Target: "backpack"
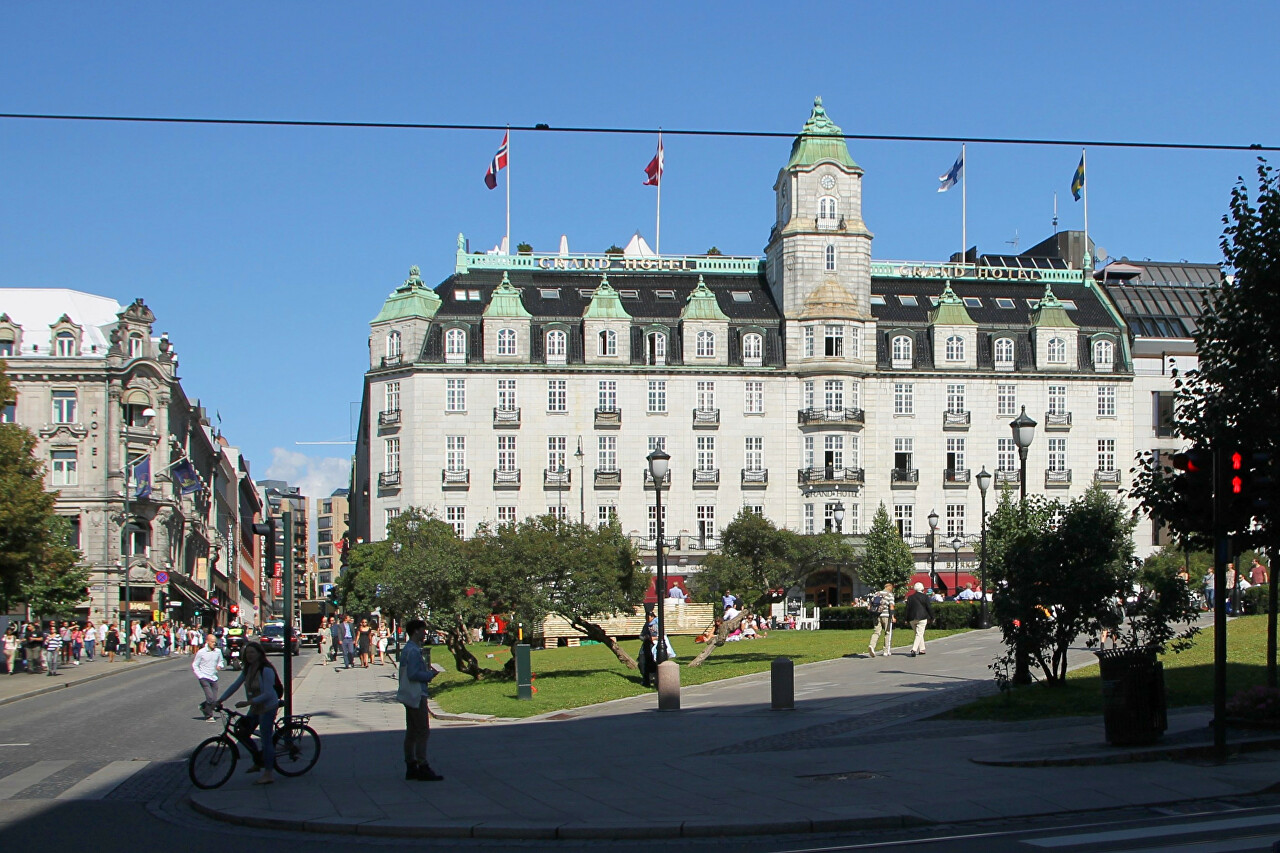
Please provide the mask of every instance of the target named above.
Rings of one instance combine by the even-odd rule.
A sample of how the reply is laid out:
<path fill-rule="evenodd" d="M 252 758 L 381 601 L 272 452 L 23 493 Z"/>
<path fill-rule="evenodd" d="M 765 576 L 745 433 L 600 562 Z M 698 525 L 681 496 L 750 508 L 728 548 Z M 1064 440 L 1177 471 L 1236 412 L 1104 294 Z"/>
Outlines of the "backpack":
<path fill-rule="evenodd" d="M 871 599 L 869 605 L 870 610 L 875 614 L 879 614 L 882 603 L 882 599 L 881 595 L 877 593 Z"/>
<path fill-rule="evenodd" d="M 282 703 L 285 695 L 284 686 L 278 673 L 274 666 L 273 666 L 268 663 L 266 667 L 271 669 L 273 674 L 274 682 L 273 686 L 276 693 Z"/>

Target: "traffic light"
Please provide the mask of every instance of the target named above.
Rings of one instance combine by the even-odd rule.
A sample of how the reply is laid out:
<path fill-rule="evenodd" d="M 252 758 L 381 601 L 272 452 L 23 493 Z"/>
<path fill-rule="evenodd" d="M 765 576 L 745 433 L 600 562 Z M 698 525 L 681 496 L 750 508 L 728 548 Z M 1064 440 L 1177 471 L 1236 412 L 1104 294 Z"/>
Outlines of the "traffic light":
<path fill-rule="evenodd" d="M 1225 454 L 1226 463 L 1222 486 L 1227 502 L 1226 506 L 1227 528 L 1229 532 L 1247 536 L 1254 527 L 1254 517 L 1265 515 L 1270 506 L 1270 496 L 1274 485 L 1271 468 L 1272 456 L 1270 452 L 1256 452 L 1236 448 Z"/>
<path fill-rule="evenodd" d="M 1180 472 L 1172 476 L 1168 491 L 1158 501 L 1158 513 L 1164 522 L 1182 536 L 1211 536 L 1213 527 L 1214 505 L 1213 455 L 1207 446 L 1199 444 L 1187 450 L 1173 455 L 1170 461 L 1173 469 Z"/>

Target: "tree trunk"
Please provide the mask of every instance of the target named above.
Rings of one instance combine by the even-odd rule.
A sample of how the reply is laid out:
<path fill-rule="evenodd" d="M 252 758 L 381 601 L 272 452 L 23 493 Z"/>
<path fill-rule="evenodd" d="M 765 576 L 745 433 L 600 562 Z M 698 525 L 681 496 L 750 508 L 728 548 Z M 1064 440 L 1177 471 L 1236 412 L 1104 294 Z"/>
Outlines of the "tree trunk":
<path fill-rule="evenodd" d="M 467 647 L 468 632 L 461 616 L 457 615 L 455 619 L 455 623 L 446 630 L 446 646 L 454 656 L 455 665 L 458 672 L 469 675 L 476 680 L 482 680 L 485 676 L 485 672 L 481 669 L 477 660 Z"/>
<path fill-rule="evenodd" d="M 586 634 L 588 638 L 607 646 L 620 662 L 630 669 L 638 669 L 638 663 L 625 652 L 613 637 L 608 635 L 600 626 L 586 619 L 571 614 L 568 618 L 574 628 Z"/>
<path fill-rule="evenodd" d="M 692 667 L 701 665 L 716 649 L 726 643 L 728 635 L 740 625 L 744 617 L 750 614 L 746 611 L 736 617 L 722 623 L 716 633 L 708 639 L 702 651 L 687 665 Z"/>

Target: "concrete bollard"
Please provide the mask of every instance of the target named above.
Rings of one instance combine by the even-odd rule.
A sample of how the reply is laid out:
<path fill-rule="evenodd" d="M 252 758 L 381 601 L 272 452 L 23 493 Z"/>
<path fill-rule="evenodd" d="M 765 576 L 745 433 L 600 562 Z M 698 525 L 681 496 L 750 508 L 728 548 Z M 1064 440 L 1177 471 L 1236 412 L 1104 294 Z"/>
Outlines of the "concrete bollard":
<path fill-rule="evenodd" d="M 771 666 L 771 710 L 791 710 L 795 709 L 794 696 L 794 665 L 792 660 L 784 657 L 778 657 L 773 660 Z"/>
<path fill-rule="evenodd" d="M 668 660 L 658 664 L 657 670 L 658 682 L 658 710 L 680 710 L 680 673 L 679 666 L 676 662 Z"/>

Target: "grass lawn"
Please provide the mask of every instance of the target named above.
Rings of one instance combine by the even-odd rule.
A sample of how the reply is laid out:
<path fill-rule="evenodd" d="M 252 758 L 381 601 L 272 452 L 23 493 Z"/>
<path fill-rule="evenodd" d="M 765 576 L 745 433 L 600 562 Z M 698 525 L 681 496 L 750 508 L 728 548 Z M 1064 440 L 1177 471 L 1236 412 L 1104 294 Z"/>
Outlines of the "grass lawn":
<path fill-rule="evenodd" d="M 1039 683 L 1012 691 L 1004 695 L 987 697 L 956 709 L 940 717 L 944 719 L 1001 720 L 1009 721 L 1064 716 L 1101 715 L 1103 711 L 1099 667 L 1094 664 L 1070 672 L 1064 685 L 1059 688 L 1049 688 Z M 1163 657 L 1169 707 L 1207 705 L 1213 702 L 1213 631 L 1210 627 L 1198 635 L 1192 648 L 1179 654 L 1168 654 Z M 1266 616 L 1244 616 L 1231 622 L 1228 631 L 1227 698 L 1239 691 L 1265 682 L 1266 642 Z"/>
<path fill-rule="evenodd" d="M 433 646 L 433 659 L 449 668 L 432 682 L 431 693 L 445 711 L 456 713 L 473 713 L 509 717 L 526 717 L 651 692 L 641 686 L 639 672 L 624 667 L 605 646 L 596 645 L 532 651 L 535 693 L 531 701 L 517 701 L 515 681 L 476 681 L 453 670 L 446 649 Z M 796 665 L 831 659 L 867 650 L 871 631 L 822 630 L 816 631 L 771 631 L 767 638 L 727 644 L 719 649 L 702 665 L 693 669 L 685 665 L 703 648 L 690 637 L 671 637 L 681 668 L 681 686 L 690 686 L 768 670 L 774 657 L 789 657 Z M 501 671 L 509 656 L 505 648 L 479 644 L 470 647 L 483 667 Z M 625 641 L 622 647 L 635 658 L 639 653 L 639 640 Z M 927 633 L 930 640 L 960 632 L 938 630 Z M 902 634 L 896 639 L 901 646 Z"/>

